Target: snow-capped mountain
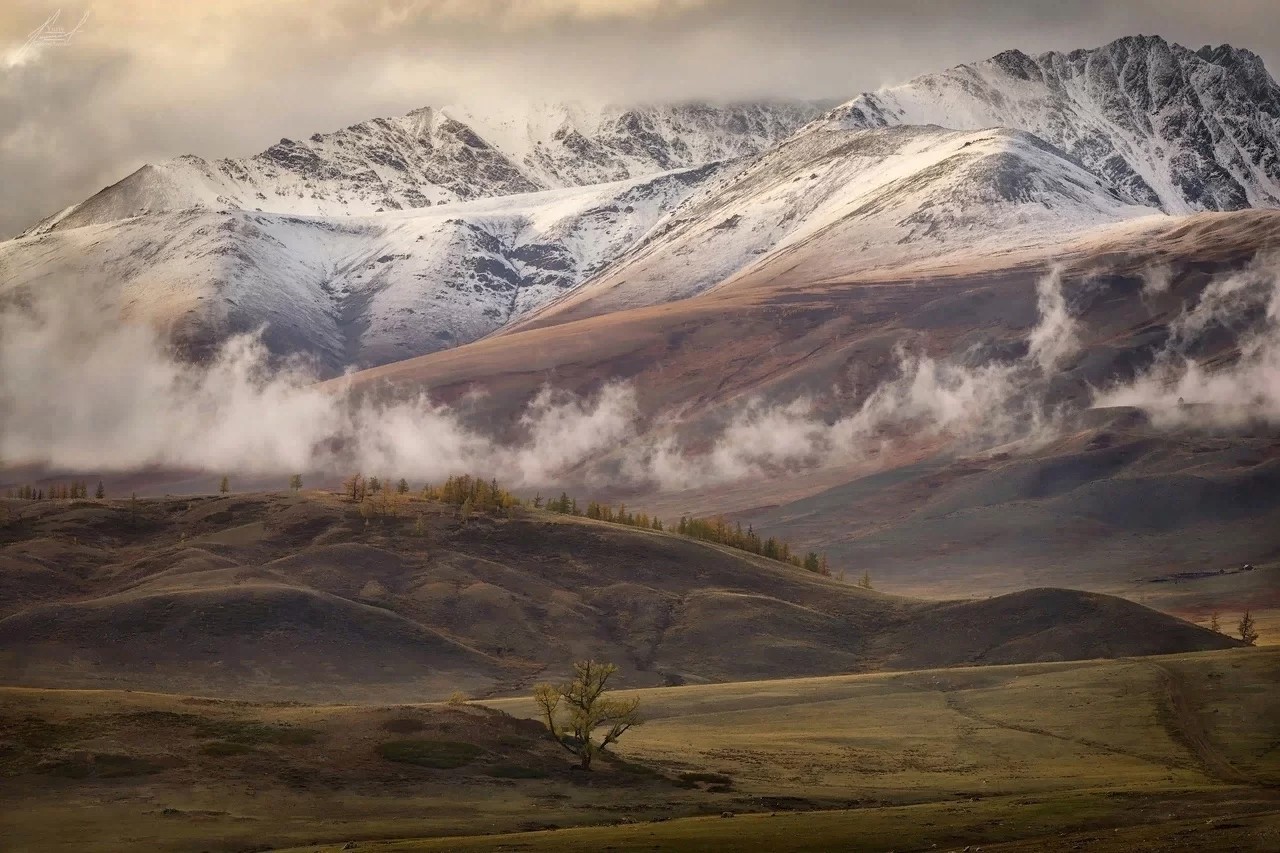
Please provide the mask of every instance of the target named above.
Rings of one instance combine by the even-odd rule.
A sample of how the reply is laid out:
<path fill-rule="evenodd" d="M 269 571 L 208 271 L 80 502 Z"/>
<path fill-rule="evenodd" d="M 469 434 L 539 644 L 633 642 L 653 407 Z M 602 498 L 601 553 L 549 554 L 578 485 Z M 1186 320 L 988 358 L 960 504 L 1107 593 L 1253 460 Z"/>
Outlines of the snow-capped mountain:
<path fill-rule="evenodd" d="M 195 352 L 231 333 L 261 328 L 272 351 L 312 355 L 326 373 L 409 357 L 475 340 L 583 282 L 627 250 L 702 183 L 722 173 L 726 163 L 767 149 L 822 113 L 821 106 L 799 101 L 766 101 L 719 106 L 695 103 L 631 108 L 548 105 L 493 116 L 461 108 L 423 109 L 401 118 L 375 120 L 303 141 L 285 140 L 248 159 L 207 161 L 189 155 L 146 167 L 0 246 L 0 290 L 62 280 L 116 294 L 123 312 L 163 326 Z"/>
<path fill-rule="evenodd" d="M 1134 220 L 1201 210 L 1280 205 L 1280 90 L 1254 54 L 1224 46 L 1196 51 L 1141 36 L 1094 49 L 1029 57 L 1017 50 L 860 97 L 831 110 L 797 101 L 594 108 L 543 104 L 494 114 L 458 107 L 429 108 L 276 145 L 247 159 L 207 161 L 190 155 L 148 166 L 0 245 L 0 296 L 21 287 L 63 283 L 115 294 L 124 313 L 162 325 L 196 352 L 234 332 L 262 328 L 273 352 L 313 355 L 326 373 L 398 360 L 458 345 L 503 330 L 679 299 L 713 288 L 784 274 L 818 278 L 1049 246 L 1067 236 Z"/>
<path fill-rule="evenodd" d="M 425 208 L 459 201 L 613 182 L 759 153 L 784 139 L 821 113 L 819 105 L 801 101 L 764 101 L 723 106 L 695 103 L 662 106 L 590 108 L 571 104 L 534 105 L 498 115 L 457 107 L 420 109 L 402 117 L 376 119 L 304 140 L 284 139 L 251 158 L 209 161 L 190 155 L 143 167 L 114 185 L 40 223 L 33 232 L 77 227 L 136 216 L 196 207 L 251 210 L 314 216 L 357 215 Z"/>
<path fill-rule="evenodd" d="M 1191 50 L 1158 37 L 1125 37 L 1097 49 L 1047 53 L 1034 57 L 1012 49 L 980 63 L 964 65 L 863 95 L 831 111 L 818 125 L 852 128 L 932 124 L 961 130 L 1000 126 L 1028 131 L 1064 149 L 1132 203 L 1160 207 L 1168 213 L 1280 206 L 1280 90 L 1256 54 L 1224 45 Z"/>
<path fill-rule="evenodd" d="M 644 242 L 604 272 L 518 324 L 525 327 L 688 297 L 772 266 L 813 279 L 944 256 L 990 255 L 1017 248 L 1057 243 L 1069 235 L 1142 217 L 1164 217 L 1158 209 L 1132 204 L 1072 158 L 1029 133 L 1001 128 L 961 132 L 930 126 L 891 126 L 871 130 L 813 129 L 754 159 L 744 170 L 708 184 L 665 221 Z"/>
<path fill-rule="evenodd" d="M 477 339 L 589 278 L 645 235 L 671 209 L 725 167 L 712 165 L 612 183 L 479 200 L 415 211 L 365 216 L 311 217 L 233 209 L 189 208 L 40 233 L 0 244 L 0 292 L 23 287 L 71 287 L 107 295 L 124 314 L 162 326 L 189 351 L 196 353 L 234 333 L 264 328 L 264 340 L 274 353 L 311 355 L 325 374 L 407 358 Z"/>

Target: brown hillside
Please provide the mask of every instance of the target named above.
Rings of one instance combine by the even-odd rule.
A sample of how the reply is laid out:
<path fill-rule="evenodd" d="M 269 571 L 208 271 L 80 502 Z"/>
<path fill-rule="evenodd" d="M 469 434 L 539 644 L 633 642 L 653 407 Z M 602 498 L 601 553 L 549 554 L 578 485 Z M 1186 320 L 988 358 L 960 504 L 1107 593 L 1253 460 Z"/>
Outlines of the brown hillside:
<path fill-rule="evenodd" d="M 591 656 L 620 662 L 626 684 L 640 686 L 921 667 L 1102 657 L 1231 647 L 1234 641 L 1145 608 L 1105 596 L 1044 588 L 990 600 L 936 603 L 888 596 L 750 555 L 675 536 L 537 512 L 520 518 L 474 517 L 465 524 L 443 504 L 413 501 L 400 518 L 365 521 L 351 505 L 329 495 L 298 496 L 257 495 L 142 501 L 131 511 L 125 503 L 57 502 L 13 504 L 15 518 L 0 533 L 8 580 L 0 607 L 0 677 L 9 683 L 42 686 L 112 686 L 249 696 L 379 700 L 444 697 L 457 688 L 475 696 L 524 689 L 543 672 L 559 673 L 571 659 Z M 419 513 L 425 533 L 414 532 Z"/>

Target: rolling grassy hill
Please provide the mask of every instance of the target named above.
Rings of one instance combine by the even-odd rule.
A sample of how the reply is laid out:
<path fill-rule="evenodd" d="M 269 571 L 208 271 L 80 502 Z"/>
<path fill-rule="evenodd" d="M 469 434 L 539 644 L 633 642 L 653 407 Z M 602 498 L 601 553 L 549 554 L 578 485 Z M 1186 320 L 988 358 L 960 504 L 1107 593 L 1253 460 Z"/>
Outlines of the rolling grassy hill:
<path fill-rule="evenodd" d="M 460 517 L 454 507 L 413 500 L 397 518 L 366 519 L 348 501 L 318 493 L 303 496 L 257 495 L 106 502 L 52 501 L 16 504 L 0 534 L 5 594 L 0 599 L 0 677 L 8 684 L 49 687 L 125 687 L 249 698 L 422 702 L 461 690 L 473 696 L 516 690 L 585 656 L 619 662 L 627 686 L 713 682 L 892 669 L 1114 657 L 1234 647 L 1234 640 L 1121 599 L 1047 587 L 988 599 L 936 602 L 890 596 L 744 553 L 673 535 L 533 511 L 514 517 Z"/>

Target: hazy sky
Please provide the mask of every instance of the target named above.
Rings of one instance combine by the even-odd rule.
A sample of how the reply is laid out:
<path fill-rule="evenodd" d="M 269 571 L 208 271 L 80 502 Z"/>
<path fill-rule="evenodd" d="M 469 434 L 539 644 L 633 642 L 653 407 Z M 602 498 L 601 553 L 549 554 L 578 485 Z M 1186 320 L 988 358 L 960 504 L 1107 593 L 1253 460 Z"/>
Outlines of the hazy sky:
<path fill-rule="evenodd" d="M 91 3 L 3 0 L 0 27 L 0 239 L 118 179 L 144 163 L 188 152 L 211 157 L 248 155 L 286 136 L 297 138 L 425 105 L 464 101 L 498 105 L 512 97 L 629 101 L 774 95 L 849 98 L 867 89 L 1017 47 L 1029 52 L 1096 46 L 1124 34 L 1159 34 L 1190 47 L 1225 42 L 1257 51 L 1274 71 L 1280 67 L 1280 0 L 274 0 L 101 0 Z M 90 17 L 66 42 L 21 49 L 30 34 L 60 8 L 59 25 L 71 30 L 87 9 Z"/>

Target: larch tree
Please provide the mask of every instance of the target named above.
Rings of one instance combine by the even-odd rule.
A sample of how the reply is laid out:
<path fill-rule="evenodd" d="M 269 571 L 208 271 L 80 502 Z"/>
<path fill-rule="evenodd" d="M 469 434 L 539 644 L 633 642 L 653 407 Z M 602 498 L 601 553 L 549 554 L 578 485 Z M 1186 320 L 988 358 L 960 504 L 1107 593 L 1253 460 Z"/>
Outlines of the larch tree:
<path fill-rule="evenodd" d="M 365 479 L 362 475 L 357 473 L 350 476 L 343 482 L 343 491 L 353 502 L 358 503 L 363 502 L 366 491 L 366 483 Z"/>
<path fill-rule="evenodd" d="M 642 722 L 638 710 L 639 698 L 621 699 L 606 695 L 608 680 L 618 671 L 615 664 L 587 660 L 574 663 L 574 676 L 570 681 L 560 684 L 542 683 L 535 686 L 534 699 L 553 738 L 564 748 L 578 757 L 582 768 L 589 770 L 594 757 L 614 743 L 630 728 Z M 597 743 L 597 733 L 601 729 L 603 733 Z"/>
<path fill-rule="evenodd" d="M 1238 628 L 1241 640 L 1250 646 L 1255 645 L 1259 637 L 1259 633 L 1256 628 L 1256 624 L 1254 619 L 1251 615 L 1250 611 L 1246 610 L 1242 616 L 1238 624 Z"/>

